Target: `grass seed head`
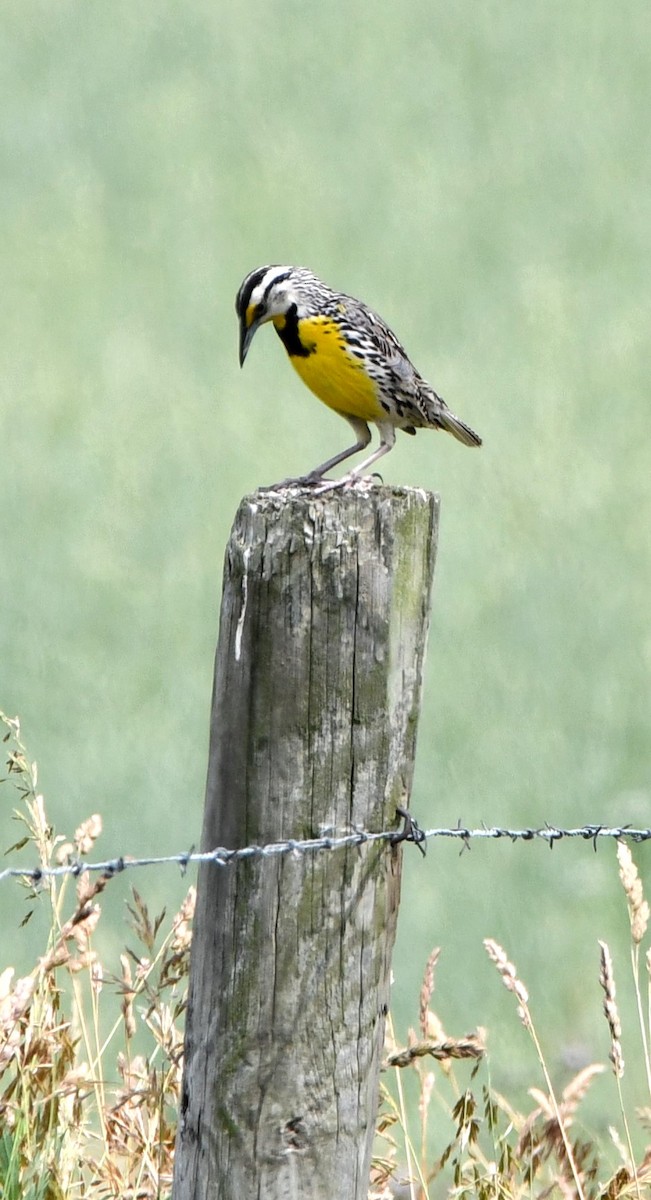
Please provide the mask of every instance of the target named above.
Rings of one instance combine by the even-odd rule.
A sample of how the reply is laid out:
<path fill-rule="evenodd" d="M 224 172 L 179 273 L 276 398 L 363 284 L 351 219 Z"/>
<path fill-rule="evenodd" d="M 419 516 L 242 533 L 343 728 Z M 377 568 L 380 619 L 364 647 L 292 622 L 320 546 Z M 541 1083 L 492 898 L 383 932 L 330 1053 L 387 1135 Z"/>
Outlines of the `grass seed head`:
<path fill-rule="evenodd" d="M 529 997 L 527 989 L 522 981 L 518 978 L 515 965 L 509 961 L 503 948 L 493 939 L 484 939 L 484 945 L 490 959 L 496 966 L 505 986 L 514 993 L 519 1002 L 517 1009 L 517 1015 L 526 1028 L 531 1029 L 531 1019 L 528 1006 Z"/>
<path fill-rule="evenodd" d="M 421 1033 L 423 1037 L 428 1037 L 428 1011 L 432 994 L 434 990 L 435 970 L 440 954 L 440 947 L 435 947 L 429 955 L 426 965 L 420 992 L 419 1001 L 419 1021 Z"/>
<path fill-rule="evenodd" d="M 600 972 L 599 981 L 604 992 L 603 1010 L 608 1024 L 611 1040 L 611 1046 L 610 1057 L 616 1077 L 621 1078 L 624 1073 L 624 1062 L 621 1044 L 621 1038 L 622 1030 L 616 998 L 616 991 L 612 961 L 608 945 L 600 940 Z"/>
<path fill-rule="evenodd" d="M 650 913 L 649 906 L 644 897 L 642 885 L 637 868 L 633 860 L 630 848 L 625 841 L 617 841 L 617 853 L 620 879 L 626 895 L 633 942 L 637 945 L 642 941 L 647 929 Z"/>

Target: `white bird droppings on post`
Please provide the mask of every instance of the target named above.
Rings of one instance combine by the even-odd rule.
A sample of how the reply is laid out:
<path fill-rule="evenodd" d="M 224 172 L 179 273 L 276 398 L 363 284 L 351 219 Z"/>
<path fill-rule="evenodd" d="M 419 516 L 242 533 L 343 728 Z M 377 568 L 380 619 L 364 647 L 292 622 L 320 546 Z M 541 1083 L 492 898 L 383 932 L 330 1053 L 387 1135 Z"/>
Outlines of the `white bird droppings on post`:
<path fill-rule="evenodd" d="M 240 661 L 242 632 L 247 609 L 248 595 L 248 564 L 251 552 L 251 547 L 247 546 L 243 552 L 242 602 L 241 609 L 237 624 L 234 645 L 236 661 Z"/>

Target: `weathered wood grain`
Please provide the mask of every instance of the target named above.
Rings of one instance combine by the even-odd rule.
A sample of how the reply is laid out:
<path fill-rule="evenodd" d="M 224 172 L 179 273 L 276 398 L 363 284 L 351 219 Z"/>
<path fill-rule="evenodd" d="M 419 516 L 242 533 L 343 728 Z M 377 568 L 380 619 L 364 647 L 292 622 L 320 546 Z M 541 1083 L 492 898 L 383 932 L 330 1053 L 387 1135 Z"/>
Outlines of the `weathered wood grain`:
<path fill-rule="evenodd" d="M 227 550 L 213 700 L 203 848 L 232 847 L 346 831 L 356 825 L 373 831 L 397 825 L 396 805 L 409 802 L 437 531 L 438 499 L 422 491 L 365 485 L 317 498 L 306 492 L 258 493 L 241 502 Z M 199 876 L 186 1037 L 186 1060 L 176 1157 L 174 1200 L 359 1200 L 366 1197 L 399 890 L 401 850 L 379 843 L 358 848 L 203 868 Z"/>

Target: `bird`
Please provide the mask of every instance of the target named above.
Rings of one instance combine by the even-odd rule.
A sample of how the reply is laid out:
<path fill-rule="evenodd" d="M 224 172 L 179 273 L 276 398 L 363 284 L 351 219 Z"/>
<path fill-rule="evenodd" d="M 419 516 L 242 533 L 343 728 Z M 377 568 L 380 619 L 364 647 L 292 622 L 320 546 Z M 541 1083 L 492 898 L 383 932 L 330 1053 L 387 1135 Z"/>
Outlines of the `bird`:
<path fill-rule="evenodd" d="M 308 388 L 325 404 L 346 419 L 355 433 L 356 443 L 324 461 L 307 474 L 278 484 L 338 486 L 354 481 L 394 447 L 397 428 L 413 435 L 420 428 L 443 429 L 468 446 L 481 446 L 482 438 L 467 424 L 451 412 L 445 402 L 415 368 L 394 332 L 376 312 L 355 297 L 332 289 L 307 268 L 274 264 L 255 268 L 244 279 L 237 293 L 235 307 L 239 323 L 239 363 L 243 366 L 255 334 L 263 324 L 272 322 L 294 368 Z M 378 427 L 380 446 L 340 480 L 323 482 L 326 473 L 368 447 L 372 439 L 369 423 Z"/>

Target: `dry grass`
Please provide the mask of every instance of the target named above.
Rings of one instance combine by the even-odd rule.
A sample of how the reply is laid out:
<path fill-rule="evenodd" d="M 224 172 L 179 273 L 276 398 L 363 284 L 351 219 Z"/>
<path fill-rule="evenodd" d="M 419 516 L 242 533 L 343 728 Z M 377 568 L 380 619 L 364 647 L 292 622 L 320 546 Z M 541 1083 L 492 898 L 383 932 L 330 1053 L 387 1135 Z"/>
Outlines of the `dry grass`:
<path fill-rule="evenodd" d="M 4 1200 L 110 1200 L 151 1200 L 170 1196 L 176 1122 L 182 1065 L 182 1038 L 194 898 L 193 888 L 172 920 L 151 914 L 143 897 L 133 887 L 129 912 L 134 944 L 119 955 L 119 968 L 112 973 L 100 960 L 95 947 L 103 894 L 111 878 L 83 875 L 40 882 L 37 901 L 47 900 L 51 913 L 49 941 L 32 972 L 17 980 L 11 967 L 0 973 L 0 1197 Z M 603 1064 L 585 1066 L 557 1095 L 535 1027 L 528 990 L 502 946 L 487 938 L 485 948 L 505 987 L 515 998 L 517 1015 L 534 1047 L 540 1079 L 529 1091 L 532 1103 L 522 1112 L 491 1087 L 484 1029 L 458 1038 L 446 1032 L 433 1006 L 438 948 L 428 958 L 418 1001 L 418 1030 L 409 1030 L 406 1046 L 399 1046 L 389 1020 L 377 1141 L 369 1200 L 425 1200 L 446 1195 L 454 1200 L 548 1200 L 613 1200 L 651 1195 L 651 1149 L 635 1159 L 623 1091 L 624 1065 L 613 963 L 606 943 L 600 943 L 600 974 L 620 1117 L 611 1125 L 611 1141 L 620 1161 L 615 1170 L 607 1168 L 602 1145 L 577 1133 L 577 1112 Z M 101 818 L 91 815 L 67 841 L 52 831 L 38 787 L 37 773 L 21 742 L 18 723 L 0 715 L 5 730 L 6 782 L 15 786 L 20 801 L 14 813 L 25 831 L 13 850 L 29 845 L 43 867 L 84 858 L 101 834 Z M 630 918 L 633 978 L 647 1080 L 651 1080 L 649 1042 L 651 949 L 644 956 L 646 983 L 641 982 L 640 957 L 650 914 L 629 848 L 622 844 L 618 848 L 620 874 Z M 648 1102 L 633 1117 L 643 1131 L 651 1130 L 651 1083 Z M 405 1081 L 416 1079 L 418 1108 L 407 1106 Z M 27 896 L 37 902 L 35 886 L 24 880 Z M 117 1015 L 107 1024 L 110 998 Z"/>
<path fill-rule="evenodd" d="M 481 1078 L 487 1067 L 485 1031 L 459 1039 L 447 1036 L 431 1005 L 438 948 L 428 958 L 419 1000 L 419 1037 L 410 1029 L 406 1048 L 398 1048 L 390 1026 L 385 1070 L 394 1069 L 394 1088 L 383 1087 L 378 1133 L 379 1153 L 373 1163 L 371 1200 L 422 1200 L 447 1195 L 457 1200 L 524 1200 L 559 1196 L 563 1200 L 615 1200 L 619 1197 L 651 1196 L 651 1147 L 635 1159 L 622 1085 L 625 1068 L 621 1044 L 622 1031 L 611 956 L 607 944 L 600 942 L 599 978 L 604 994 L 603 1006 L 610 1038 L 610 1060 L 616 1087 L 620 1129 L 612 1123 L 608 1132 L 620 1162 L 613 1172 L 600 1141 L 575 1134 L 576 1113 L 596 1077 L 604 1072 L 605 1065 L 596 1062 L 580 1070 L 559 1094 L 555 1092 L 532 1014 L 529 991 L 503 948 L 492 939 L 485 939 L 485 948 L 506 989 L 516 998 L 516 1014 L 532 1041 L 544 1085 L 528 1089 L 534 1105 L 526 1112 L 520 1112 Z M 648 1050 L 651 1013 L 651 949 L 646 951 L 647 997 L 643 1004 L 639 965 L 640 946 L 647 932 L 649 911 L 629 847 L 618 843 L 618 861 L 630 919 L 633 978 L 640 1027 L 639 1034 L 647 1081 L 651 1081 Z M 401 1073 L 405 1068 L 417 1074 L 419 1098 L 417 1135 L 410 1125 Z M 463 1086 L 457 1078 L 455 1060 L 473 1059 L 468 1082 Z M 651 1105 L 636 1109 L 635 1117 L 641 1130 L 651 1130 Z M 432 1143 L 440 1147 L 432 1154 Z"/>
<path fill-rule="evenodd" d="M 129 910 L 135 946 L 122 955 L 120 971 L 113 977 L 102 965 L 92 943 L 101 915 L 100 898 L 111 879 L 83 876 L 44 880 L 39 886 L 39 901 L 46 897 L 51 909 L 51 932 L 46 950 L 30 974 L 16 980 L 10 967 L 0 975 L 0 1194 L 4 1200 L 60 1200 L 78 1197 L 141 1200 L 169 1195 L 181 1069 L 182 1035 L 194 895 L 191 888 L 180 911 L 170 920 L 152 916 L 135 888 Z M 21 802 L 14 814 L 26 831 L 13 850 L 30 843 L 43 867 L 88 855 L 101 831 L 101 819 L 94 815 L 82 824 L 69 842 L 55 835 L 48 822 L 35 768 L 22 746 L 18 723 L 2 717 L 6 732 L 8 780 L 15 785 Z M 107 991 L 120 997 L 119 1015 L 106 1030 L 103 1001 Z M 26 882 L 27 893 L 38 900 L 33 886 Z"/>

